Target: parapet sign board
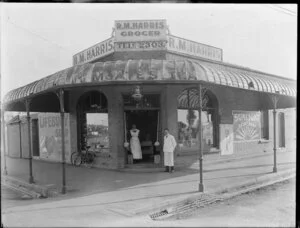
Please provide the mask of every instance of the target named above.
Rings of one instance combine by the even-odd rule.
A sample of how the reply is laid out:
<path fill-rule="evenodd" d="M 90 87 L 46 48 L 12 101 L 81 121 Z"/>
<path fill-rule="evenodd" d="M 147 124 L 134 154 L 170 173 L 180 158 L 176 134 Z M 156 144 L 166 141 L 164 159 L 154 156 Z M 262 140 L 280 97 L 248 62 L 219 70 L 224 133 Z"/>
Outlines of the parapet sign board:
<path fill-rule="evenodd" d="M 110 38 L 108 39 L 80 52 L 80 53 L 75 54 L 73 57 L 73 65 L 77 65 L 82 64 L 93 61 L 97 59 L 105 56 L 110 54 L 114 52 L 114 39 L 112 38 Z"/>
<path fill-rule="evenodd" d="M 143 41 L 166 40 L 166 31 L 167 29 L 166 20 L 118 20 L 116 21 L 115 22 L 115 42 L 124 42 Z"/>
<path fill-rule="evenodd" d="M 167 50 L 177 53 L 193 56 L 198 57 L 209 59 L 213 60 L 222 61 L 222 49 L 203 44 L 188 40 L 174 36 L 170 35 L 168 35 L 168 41 Z"/>
<path fill-rule="evenodd" d="M 199 43 L 174 36 L 167 33 L 167 27 L 166 20 L 119 20 L 115 21 L 115 35 L 108 39 L 82 51 L 73 56 L 73 65 L 78 65 L 94 61 L 115 52 L 138 51 L 166 50 L 178 54 L 203 58 L 219 61 L 223 61 L 222 53 L 222 49 Z"/>

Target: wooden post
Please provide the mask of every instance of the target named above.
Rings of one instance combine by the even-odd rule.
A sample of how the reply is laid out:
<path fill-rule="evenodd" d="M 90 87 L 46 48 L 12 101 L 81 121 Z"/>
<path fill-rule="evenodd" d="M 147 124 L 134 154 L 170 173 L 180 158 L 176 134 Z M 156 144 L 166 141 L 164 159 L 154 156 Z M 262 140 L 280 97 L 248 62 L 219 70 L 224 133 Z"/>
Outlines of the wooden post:
<path fill-rule="evenodd" d="M 60 106 L 61 125 L 61 141 L 62 159 L 62 194 L 65 194 L 66 192 L 66 178 L 65 161 L 65 131 L 64 114 L 64 90 L 62 89 L 60 89 L 57 94 L 59 98 Z"/>
<path fill-rule="evenodd" d="M 203 192 L 204 191 L 203 178 L 203 154 L 202 131 L 202 86 L 203 85 L 199 84 L 199 119 L 199 135 L 198 133 L 199 141 L 199 165 L 200 179 L 199 188 L 199 192 Z"/>
<path fill-rule="evenodd" d="M 30 108 L 31 98 L 27 98 L 25 101 L 26 110 L 27 114 L 27 119 L 28 137 L 28 142 L 29 160 L 29 183 L 34 183 L 33 173 L 32 162 L 32 150 L 31 133 L 31 123 L 30 112 Z"/>
<path fill-rule="evenodd" d="M 277 157 L 276 140 L 276 114 L 277 104 L 279 97 L 276 95 L 272 95 L 273 109 L 273 127 L 274 131 L 273 134 L 274 132 L 273 138 L 274 136 L 273 143 L 274 159 L 273 172 L 276 173 L 277 171 Z"/>

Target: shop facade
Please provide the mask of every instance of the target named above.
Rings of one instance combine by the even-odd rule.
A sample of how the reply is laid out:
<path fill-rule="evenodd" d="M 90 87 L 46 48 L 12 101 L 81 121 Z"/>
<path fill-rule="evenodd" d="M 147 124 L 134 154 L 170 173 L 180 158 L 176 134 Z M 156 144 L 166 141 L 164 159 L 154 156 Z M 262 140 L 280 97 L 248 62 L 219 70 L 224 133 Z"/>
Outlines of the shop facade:
<path fill-rule="evenodd" d="M 78 151 L 87 144 L 96 147 L 100 143 L 102 147 L 94 167 L 114 169 L 122 169 L 132 165 L 130 158 L 130 147 L 126 146 L 130 139 L 129 130 L 134 123 L 141 132 L 140 137 L 144 158 L 142 163 L 151 164 L 155 167 L 163 167 L 163 129 L 168 128 L 179 144 L 175 152 L 175 163 L 177 155 L 187 155 L 201 152 L 205 154 L 217 153 L 221 156 L 229 156 L 242 153 L 265 152 L 280 148 L 284 150 L 294 150 L 296 143 L 296 81 L 223 62 L 223 54 L 221 49 L 180 38 L 170 34 L 165 20 L 148 20 L 146 21 L 116 21 L 112 37 L 73 56 L 73 66 L 10 92 L 4 97 L 5 111 L 17 111 L 38 112 L 39 138 L 39 154 L 41 159 L 50 160 L 47 150 L 45 141 L 47 137 L 61 142 L 51 153 L 56 153 L 54 161 L 70 162 L 69 157 L 72 152 Z M 87 120 L 89 116 L 97 119 L 101 118 L 102 123 L 96 129 Z M 65 129 L 59 133 L 49 127 L 61 127 L 60 117 L 64 119 Z M 62 150 L 61 134 L 66 134 L 63 140 L 67 142 Z M 49 124 L 51 118 L 56 118 L 56 126 Z M 32 137 L 28 140 L 28 144 L 36 138 L 32 132 Z M 274 145 L 274 129 L 276 141 Z M 159 159 L 155 161 L 155 154 Z M 7 150 L 13 150 L 8 146 Z"/>

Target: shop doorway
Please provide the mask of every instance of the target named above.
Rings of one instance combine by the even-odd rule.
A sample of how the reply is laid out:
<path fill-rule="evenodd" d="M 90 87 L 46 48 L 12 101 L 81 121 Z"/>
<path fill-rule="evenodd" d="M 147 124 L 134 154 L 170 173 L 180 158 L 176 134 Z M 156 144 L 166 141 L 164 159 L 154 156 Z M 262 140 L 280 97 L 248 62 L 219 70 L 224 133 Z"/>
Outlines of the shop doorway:
<path fill-rule="evenodd" d="M 129 110 L 125 111 L 126 131 L 126 137 L 128 142 L 130 142 L 131 135 L 130 134 L 130 130 L 133 124 L 140 130 L 139 139 L 141 144 L 142 154 L 142 160 L 137 163 L 154 163 L 154 155 L 159 153 L 154 145 L 157 139 L 158 129 L 159 110 Z"/>

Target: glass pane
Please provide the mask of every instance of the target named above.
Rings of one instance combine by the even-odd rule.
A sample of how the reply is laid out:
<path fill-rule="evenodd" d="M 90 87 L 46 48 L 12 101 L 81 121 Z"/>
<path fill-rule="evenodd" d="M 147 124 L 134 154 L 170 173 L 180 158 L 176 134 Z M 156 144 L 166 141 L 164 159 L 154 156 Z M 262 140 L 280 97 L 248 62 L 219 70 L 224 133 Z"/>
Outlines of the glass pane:
<path fill-rule="evenodd" d="M 108 122 L 108 114 L 106 113 L 87 113 L 87 145 L 92 147 L 90 148 L 100 151 L 100 147 L 108 148 L 109 146 Z"/>
<path fill-rule="evenodd" d="M 178 142 L 180 150 L 187 151 L 198 150 L 199 146 L 199 114 L 198 110 L 178 110 Z M 208 145 L 213 145 L 213 128 L 212 115 L 207 111 L 202 111 L 202 125 L 203 141 Z"/>

